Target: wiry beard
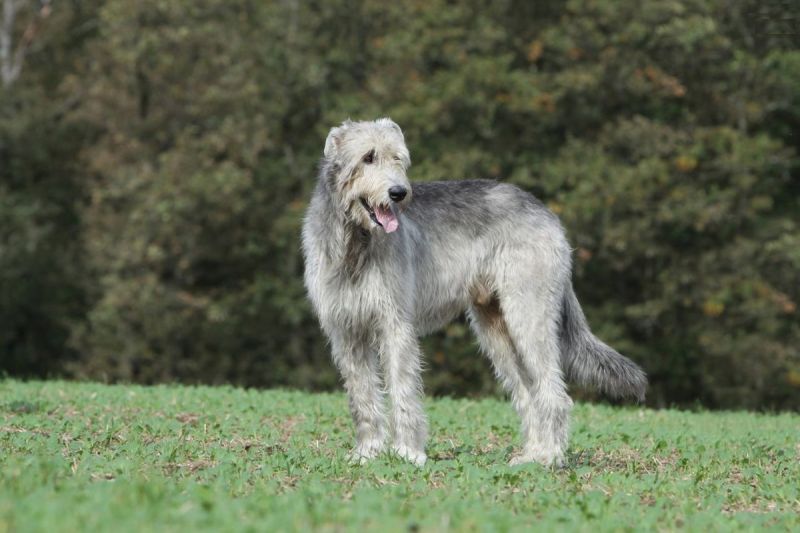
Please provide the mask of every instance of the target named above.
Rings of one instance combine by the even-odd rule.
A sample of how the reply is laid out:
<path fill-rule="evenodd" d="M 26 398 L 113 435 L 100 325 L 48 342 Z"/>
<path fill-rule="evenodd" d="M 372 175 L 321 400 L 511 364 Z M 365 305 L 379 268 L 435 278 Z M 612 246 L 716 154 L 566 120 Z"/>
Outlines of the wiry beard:
<path fill-rule="evenodd" d="M 368 261 L 372 237 L 370 230 L 372 226 L 371 222 L 363 213 L 363 209 L 355 196 L 349 199 L 342 194 L 342 189 L 339 185 L 339 166 L 331 165 L 323 170 L 325 179 L 320 181 L 317 193 L 321 195 L 325 204 L 330 207 L 323 212 L 327 215 L 327 220 L 322 229 L 329 235 L 321 238 L 327 251 L 326 255 L 335 263 L 340 264 L 340 273 L 351 280 L 355 280 L 363 273 Z"/>
<path fill-rule="evenodd" d="M 342 264 L 343 270 L 345 275 L 352 280 L 357 279 L 363 272 L 367 264 L 367 260 L 369 256 L 369 249 L 372 244 L 372 238 L 371 233 L 358 225 L 352 223 L 348 223 L 345 228 L 344 241 L 344 252 Z"/>

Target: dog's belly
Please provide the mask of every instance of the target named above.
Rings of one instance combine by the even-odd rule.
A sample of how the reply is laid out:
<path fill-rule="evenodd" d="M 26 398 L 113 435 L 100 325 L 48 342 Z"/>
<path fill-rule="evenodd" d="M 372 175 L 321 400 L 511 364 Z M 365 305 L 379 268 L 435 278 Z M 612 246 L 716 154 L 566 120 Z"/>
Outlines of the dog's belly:
<path fill-rule="evenodd" d="M 425 335 L 441 329 L 451 322 L 466 310 L 466 306 L 459 302 L 452 302 L 448 305 L 425 309 L 417 314 L 415 322 L 415 328 L 419 335 Z"/>
<path fill-rule="evenodd" d="M 442 328 L 466 311 L 471 301 L 470 289 L 472 276 L 470 271 L 465 270 L 458 272 L 446 272 L 440 271 L 436 274 L 427 276 L 418 286 L 415 301 L 415 327 L 419 335 L 424 335 Z"/>

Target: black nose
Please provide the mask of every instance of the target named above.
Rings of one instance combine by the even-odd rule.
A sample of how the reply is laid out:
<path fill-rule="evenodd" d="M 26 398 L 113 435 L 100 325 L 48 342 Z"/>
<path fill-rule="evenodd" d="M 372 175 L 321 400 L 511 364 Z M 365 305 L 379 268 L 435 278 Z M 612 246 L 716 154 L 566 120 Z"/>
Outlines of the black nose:
<path fill-rule="evenodd" d="M 390 199 L 395 202 L 400 202 L 406 197 L 407 193 L 407 189 L 402 186 L 391 186 L 388 191 Z"/>

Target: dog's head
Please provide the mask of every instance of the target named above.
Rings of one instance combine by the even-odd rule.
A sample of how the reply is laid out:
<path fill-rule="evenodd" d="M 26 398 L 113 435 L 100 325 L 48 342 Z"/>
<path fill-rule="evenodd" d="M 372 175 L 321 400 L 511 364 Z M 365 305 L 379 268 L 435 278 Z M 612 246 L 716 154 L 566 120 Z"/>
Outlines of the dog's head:
<path fill-rule="evenodd" d="M 394 232 L 399 226 L 399 214 L 411 201 L 411 186 L 406 175 L 410 162 L 410 156 L 401 130 L 398 125 L 387 117 L 373 121 L 353 122 L 348 120 L 338 127 L 332 128 L 326 140 L 324 151 L 324 168 L 323 179 L 328 179 L 334 195 L 345 215 L 354 223 L 369 231 Z"/>

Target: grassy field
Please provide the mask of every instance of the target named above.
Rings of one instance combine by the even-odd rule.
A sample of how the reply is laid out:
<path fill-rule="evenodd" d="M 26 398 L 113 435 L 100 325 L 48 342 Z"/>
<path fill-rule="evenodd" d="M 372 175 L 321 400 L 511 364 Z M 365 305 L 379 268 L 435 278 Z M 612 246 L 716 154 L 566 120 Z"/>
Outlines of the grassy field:
<path fill-rule="evenodd" d="M 420 469 L 387 456 L 364 466 L 349 466 L 344 458 L 352 438 L 344 395 L 220 388 L 111 386 L 57 382 L 24 383 L 0 380 L 0 531 L 189 530 L 193 529 L 278 531 L 282 530 L 485 531 L 569 529 L 587 531 L 669 529 L 714 530 L 774 528 L 778 530 L 800 529 L 800 418 L 797 414 L 699 413 L 576 405 L 568 467 L 556 470 L 535 466 L 509 468 L 506 463 L 518 435 L 515 416 L 505 401 L 429 400 L 431 431 L 428 465 Z"/>

